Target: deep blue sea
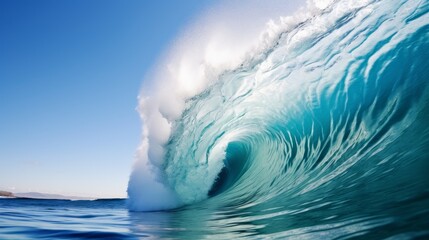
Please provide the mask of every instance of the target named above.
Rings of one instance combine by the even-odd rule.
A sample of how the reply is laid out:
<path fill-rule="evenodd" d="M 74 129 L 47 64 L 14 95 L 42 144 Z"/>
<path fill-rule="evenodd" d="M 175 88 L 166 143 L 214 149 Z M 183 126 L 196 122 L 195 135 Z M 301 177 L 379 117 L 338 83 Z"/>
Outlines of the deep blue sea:
<path fill-rule="evenodd" d="M 53 200 L 33 199 L 8 199 L 2 198 L 0 201 L 0 239 L 65 239 L 78 238 L 121 239 L 134 238 L 146 235 L 142 233 L 133 233 L 131 226 L 134 226 L 132 214 L 129 213 L 125 205 L 125 200 L 108 200 L 86 201 Z"/>

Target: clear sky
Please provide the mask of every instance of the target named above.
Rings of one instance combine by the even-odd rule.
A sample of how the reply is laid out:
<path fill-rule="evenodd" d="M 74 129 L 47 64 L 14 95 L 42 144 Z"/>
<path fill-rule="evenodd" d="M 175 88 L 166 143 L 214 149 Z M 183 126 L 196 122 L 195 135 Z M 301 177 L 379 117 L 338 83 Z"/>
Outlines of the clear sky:
<path fill-rule="evenodd" d="M 1 0 L 0 5 L 0 190 L 19 192 L 35 191 L 68 195 L 98 197 L 125 197 L 128 180 L 135 152 L 140 140 L 141 124 L 136 110 L 138 94 L 145 74 L 175 37 L 189 22 L 213 1 L 189 0 L 185 1 L 103 0 Z"/>

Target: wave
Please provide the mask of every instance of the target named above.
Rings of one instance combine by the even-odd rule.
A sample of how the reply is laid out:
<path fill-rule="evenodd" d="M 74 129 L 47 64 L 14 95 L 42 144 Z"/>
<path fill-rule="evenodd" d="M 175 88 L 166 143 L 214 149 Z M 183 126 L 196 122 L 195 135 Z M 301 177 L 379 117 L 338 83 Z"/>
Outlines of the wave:
<path fill-rule="evenodd" d="M 317 200 L 320 194 L 341 195 L 343 199 L 351 199 L 363 193 L 390 192 L 400 191 L 401 184 L 411 184 L 406 191 L 405 196 L 413 196 L 428 190 L 429 184 L 421 169 L 427 166 L 428 126 L 429 116 L 427 111 L 429 68 L 429 5 L 427 1 L 384 0 L 346 1 L 310 1 L 293 15 L 269 22 L 256 40 L 245 40 L 238 50 L 233 51 L 236 41 L 230 46 L 219 44 L 195 45 L 196 51 L 185 48 L 173 48 L 173 55 L 168 55 L 166 63 L 160 64 L 151 82 L 139 97 L 139 110 L 143 123 L 143 140 L 138 150 L 136 163 L 130 178 L 128 189 L 130 210 L 148 211 L 169 209 L 192 204 L 203 204 L 244 208 L 261 205 L 276 208 L 293 203 L 302 198 Z"/>

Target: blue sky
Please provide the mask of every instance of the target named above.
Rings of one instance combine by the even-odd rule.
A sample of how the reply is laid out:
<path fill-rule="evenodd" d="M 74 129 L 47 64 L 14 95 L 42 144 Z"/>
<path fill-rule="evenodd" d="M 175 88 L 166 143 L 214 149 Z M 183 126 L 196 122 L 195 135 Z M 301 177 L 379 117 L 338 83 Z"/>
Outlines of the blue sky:
<path fill-rule="evenodd" d="M 127 184 L 136 148 L 140 142 L 141 124 L 135 108 L 143 78 L 160 55 L 186 25 L 213 1 L 190 0 L 186 1 L 80 0 L 1 0 L 0 6 L 0 190 L 19 192 L 35 191 L 71 195 L 99 197 L 125 197 Z"/>

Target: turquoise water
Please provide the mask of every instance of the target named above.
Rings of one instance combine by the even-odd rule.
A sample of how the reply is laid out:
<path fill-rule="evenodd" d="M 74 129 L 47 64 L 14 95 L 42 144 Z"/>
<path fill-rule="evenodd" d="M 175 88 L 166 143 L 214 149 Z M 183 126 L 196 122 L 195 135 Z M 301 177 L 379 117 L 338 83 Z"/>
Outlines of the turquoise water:
<path fill-rule="evenodd" d="M 172 115 L 166 109 L 164 99 L 159 101 L 160 107 L 156 110 L 156 95 L 142 96 L 140 111 L 145 129 L 138 163 L 131 177 L 128 190 L 130 209 L 134 211 L 174 210 L 172 233 L 184 229 L 190 230 L 189 236 L 213 236 L 228 239 L 243 237 L 266 238 L 338 238 L 349 237 L 388 238 L 429 237 L 428 213 L 429 177 L 429 114 L 428 110 L 429 56 L 429 1 L 382 0 L 378 1 L 337 1 L 301 21 L 285 25 L 279 24 L 268 40 L 253 52 L 236 68 L 226 69 L 196 94 L 184 100 L 181 114 Z M 168 122 L 169 133 L 160 132 L 158 122 Z M 158 183 L 159 187 L 152 187 L 151 182 Z"/>
<path fill-rule="evenodd" d="M 353 238 L 380 239 L 429 239 L 429 60 L 429 1 L 382 0 L 378 1 L 337 1 L 308 17 L 287 26 L 279 25 L 266 41 L 234 69 L 226 69 L 200 91 L 176 104 L 181 111 L 170 114 L 168 107 L 156 105 L 150 98 L 141 97 L 140 111 L 144 122 L 144 138 L 128 188 L 129 200 L 93 201 L 68 201 L 0 199 L 0 238 L 125 238 L 232 239 L 338 239 Z"/>

